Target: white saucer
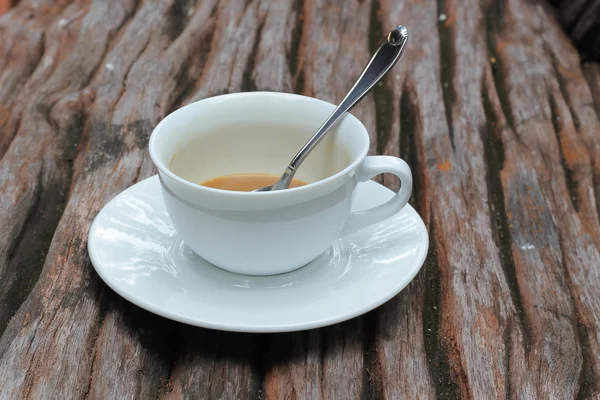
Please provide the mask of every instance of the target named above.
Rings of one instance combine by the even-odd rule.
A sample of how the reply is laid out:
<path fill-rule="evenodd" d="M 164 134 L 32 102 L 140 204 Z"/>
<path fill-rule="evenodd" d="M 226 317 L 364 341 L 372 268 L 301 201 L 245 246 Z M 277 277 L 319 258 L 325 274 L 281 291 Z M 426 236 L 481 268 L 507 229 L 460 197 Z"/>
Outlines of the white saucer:
<path fill-rule="evenodd" d="M 374 309 L 400 292 L 415 276 L 423 264 L 428 248 L 428 236 L 424 223 L 412 207 L 407 206 L 399 214 L 385 222 L 334 242 L 326 252 L 305 267 L 287 274 L 263 277 L 237 275 L 220 269 L 201 259 L 184 244 L 174 229 L 163 204 L 158 177 L 153 176 L 129 188 L 110 201 L 98 214 L 90 229 L 88 247 L 91 260 L 100 277 L 122 297 L 147 310 L 167 318 L 196 326 L 237 332 L 285 332 L 321 327 L 352 318 Z M 357 186 L 354 210 L 361 210 L 383 203 L 394 194 L 386 188 L 372 181 Z"/>

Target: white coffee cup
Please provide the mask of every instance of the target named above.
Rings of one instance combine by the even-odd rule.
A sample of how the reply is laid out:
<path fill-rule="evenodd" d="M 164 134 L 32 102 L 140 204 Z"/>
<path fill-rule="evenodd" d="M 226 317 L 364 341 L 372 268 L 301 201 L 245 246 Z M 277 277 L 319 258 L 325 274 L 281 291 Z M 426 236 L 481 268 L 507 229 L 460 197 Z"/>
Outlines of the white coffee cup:
<path fill-rule="evenodd" d="M 308 183 L 304 186 L 280 191 L 264 192 L 239 192 L 210 188 L 198 184 L 209 179 L 234 173 L 269 173 L 279 176 L 295 154 L 333 110 L 335 105 L 305 96 L 271 92 L 251 92 L 217 96 L 192 103 L 173 112 L 158 123 L 151 136 L 149 146 L 150 156 L 158 169 L 166 207 L 176 229 L 188 246 L 201 257 L 218 267 L 235 273 L 251 275 L 270 275 L 288 272 L 303 266 L 319 256 L 338 238 L 389 218 L 399 212 L 408 202 L 413 187 L 410 167 L 401 159 L 389 156 L 368 156 L 369 136 L 363 124 L 351 114 L 347 115 L 312 152 L 299 168 L 295 177 Z M 350 212 L 353 195 L 356 185 L 383 173 L 390 173 L 399 177 L 402 187 L 390 201 L 375 208 L 360 212 Z"/>

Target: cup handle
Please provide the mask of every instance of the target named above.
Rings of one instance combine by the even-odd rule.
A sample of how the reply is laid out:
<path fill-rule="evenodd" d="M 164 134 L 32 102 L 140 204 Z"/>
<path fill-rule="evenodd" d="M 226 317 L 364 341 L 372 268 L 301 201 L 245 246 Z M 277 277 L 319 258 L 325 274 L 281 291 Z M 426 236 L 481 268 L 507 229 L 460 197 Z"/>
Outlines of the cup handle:
<path fill-rule="evenodd" d="M 339 237 L 341 237 L 351 234 L 363 228 L 383 221 L 395 215 L 408 203 L 412 190 L 412 176 L 410 168 L 406 162 L 400 158 L 389 156 L 369 156 L 365 160 L 357 172 L 357 177 L 359 182 L 365 182 L 382 173 L 390 173 L 395 175 L 401 180 L 401 186 L 394 197 L 385 203 L 367 210 L 351 213 L 347 222 Z"/>

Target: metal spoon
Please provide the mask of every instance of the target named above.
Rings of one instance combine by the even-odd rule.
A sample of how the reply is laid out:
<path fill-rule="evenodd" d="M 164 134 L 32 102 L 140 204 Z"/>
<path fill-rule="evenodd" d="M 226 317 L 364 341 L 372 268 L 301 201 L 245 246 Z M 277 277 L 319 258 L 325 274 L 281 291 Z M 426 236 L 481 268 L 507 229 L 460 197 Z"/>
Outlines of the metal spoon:
<path fill-rule="evenodd" d="M 294 157 L 279 180 L 273 185 L 257 189 L 254 191 L 267 191 L 287 189 L 291 182 L 296 171 L 300 165 L 316 145 L 323 139 L 333 126 L 373 88 L 386 74 L 395 64 L 402 54 L 406 43 L 408 39 L 408 30 L 403 26 L 396 26 L 386 37 L 362 72 L 355 84 L 346 96 L 317 131 Z"/>

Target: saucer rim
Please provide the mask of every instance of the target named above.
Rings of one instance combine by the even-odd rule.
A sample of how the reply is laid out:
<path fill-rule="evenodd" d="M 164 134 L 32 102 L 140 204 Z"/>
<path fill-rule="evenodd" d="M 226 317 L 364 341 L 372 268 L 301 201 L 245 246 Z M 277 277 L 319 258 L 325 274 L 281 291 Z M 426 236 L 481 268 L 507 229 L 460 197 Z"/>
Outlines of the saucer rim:
<path fill-rule="evenodd" d="M 217 323 L 200 319 L 196 317 L 192 318 L 175 311 L 167 311 L 123 290 L 111 279 L 107 269 L 100 267 L 101 263 L 92 250 L 94 246 L 98 246 L 94 234 L 96 225 L 104 213 L 123 195 L 138 185 L 151 180 L 156 180 L 158 185 L 157 173 L 132 185 L 119 193 L 103 206 L 94 219 L 88 232 L 88 241 L 87 246 L 91 264 L 98 275 L 107 286 L 124 299 L 141 308 L 152 313 L 171 320 L 194 326 L 222 331 L 244 333 L 279 333 L 301 331 L 324 327 L 347 321 L 372 311 L 390 300 L 405 289 L 423 267 L 429 248 L 429 235 L 425 223 L 413 207 L 409 203 L 399 212 L 408 212 L 415 215 L 420 228 L 427 234 L 423 235 L 423 245 L 417 245 L 418 254 L 410 272 L 395 286 L 375 301 L 369 302 L 362 306 L 329 318 L 323 318 L 303 323 L 266 325 L 246 324 L 231 324 Z M 392 193 L 390 189 L 372 180 L 360 184 L 366 186 L 378 186 Z"/>

